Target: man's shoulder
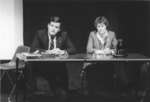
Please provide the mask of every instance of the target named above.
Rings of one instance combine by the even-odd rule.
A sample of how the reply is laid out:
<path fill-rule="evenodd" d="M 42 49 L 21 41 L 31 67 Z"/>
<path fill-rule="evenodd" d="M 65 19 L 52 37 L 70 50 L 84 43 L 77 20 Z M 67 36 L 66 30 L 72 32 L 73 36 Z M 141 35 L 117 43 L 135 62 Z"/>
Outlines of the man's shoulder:
<path fill-rule="evenodd" d="M 62 35 L 67 35 L 67 32 L 66 31 L 62 31 L 61 34 Z"/>
<path fill-rule="evenodd" d="M 37 31 L 37 34 L 40 36 L 48 32 L 47 31 L 46 29 L 41 29 Z"/>
<path fill-rule="evenodd" d="M 68 33 L 65 31 L 61 31 L 59 35 L 62 37 L 64 37 L 68 36 Z"/>

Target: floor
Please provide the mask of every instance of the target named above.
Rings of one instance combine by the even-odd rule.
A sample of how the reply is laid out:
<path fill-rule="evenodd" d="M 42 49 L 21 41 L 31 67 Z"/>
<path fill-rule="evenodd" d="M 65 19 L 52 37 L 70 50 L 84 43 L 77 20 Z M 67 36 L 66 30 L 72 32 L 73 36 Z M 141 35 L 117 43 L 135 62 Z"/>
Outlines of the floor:
<path fill-rule="evenodd" d="M 96 95 L 92 94 L 77 94 L 69 94 L 69 98 L 68 98 L 67 102 L 150 102 L 150 89 L 149 91 L 145 96 L 144 98 L 138 97 L 139 95 L 136 94 L 134 90 L 132 93 L 131 89 L 129 93 L 120 93 L 120 86 L 121 85 L 117 84 L 113 90 L 105 91 L 103 92 L 99 91 L 98 90 Z M 62 102 L 58 97 L 54 96 L 50 96 L 50 95 L 45 93 L 41 94 L 37 94 L 29 92 L 26 92 L 26 96 L 23 92 L 25 91 L 22 91 L 22 87 L 19 88 L 21 88 L 17 96 L 17 102 Z M 0 84 L 0 102 L 16 102 L 15 100 L 16 98 L 14 97 L 12 97 L 9 101 L 8 98 L 9 92 L 11 88 L 10 89 L 10 85 L 7 80 L 2 80 Z M 41 84 L 41 82 L 39 87 L 44 90 L 48 87 L 46 87 L 46 82 L 45 85 L 43 81 L 42 80 L 43 84 Z M 143 85 L 145 84 L 143 83 L 142 83 Z M 25 99 L 24 97 L 25 95 Z M 62 101 L 64 102 L 66 101 Z M 22 83 L 21 85 L 22 86 Z"/>
<path fill-rule="evenodd" d="M 108 92 L 95 95 L 70 95 L 67 102 L 150 102 L 150 93 L 147 94 L 143 99 L 142 101 L 139 97 L 135 96 L 137 95 L 130 94 L 122 95 L 114 91 L 110 91 L 112 92 Z M 26 99 L 23 98 L 23 94 L 21 93 L 19 93 L 17 97 L 17 102 L 65 102 L 67 101 L 63 101 L 59 99 L 57 98 L 59 97 L 54 96 L 50 96 L 46 94 L 42 94 L 38 95 L 36 94 L 28 95 L 31 93 L 26 94 Z M 12 97 L 10 100 L 12 101 L 8 101 L 8 93 L 1 93 L 0 96 L 0 102 L 16 102 L 15 99 L 15 97 Z"/>

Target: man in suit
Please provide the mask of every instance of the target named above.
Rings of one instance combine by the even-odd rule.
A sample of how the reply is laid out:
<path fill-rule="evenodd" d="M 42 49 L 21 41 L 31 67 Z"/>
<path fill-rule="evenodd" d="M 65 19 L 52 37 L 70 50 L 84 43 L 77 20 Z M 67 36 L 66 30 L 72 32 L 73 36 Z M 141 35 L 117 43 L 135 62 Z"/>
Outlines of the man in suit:
<path fill-rule="evenodd" d="M 32 44 L 32 49 L 31 49 L 32 51 L 36 49 L 41 50 L 39 49 L 43 50 L 41 49 L 47 50 L 53 52 L 51 51 L 56 51 L 56 54 L 58 50 L 58 52 L 62 52 L 66 51 L 70 54 L 75 53 L 75 48 L 73 44 L 67 34 L 67 32 L 62 31 L 61 26 L 62 26 L 61 21 L 59 17 L 52 17 L 51 16 L 50 21 L 47 26 L 48 29 L 45 29 L 37 31 L 37 35 L 36 33 L 34 40 Z"/>
<path fill-rule="evenodd" d="M 67 53 L 70 54 L 74 54 L 76 51 L 74 46 L 72 42 L 65 31 L 62 30 L 62 22 L 60 18 L 61 17 L 53 16 L 55 17 L 50 17 L 50 20 L 47 26 L 47 29 L 43 29 L 38 31 L 37 32 L 33 41 L 31 48 L 31 52 L 37 53 L 43 51 L 48 53 L 63 54 Z M 34 65 L 34 67 L 36 67 L 34 72 L 39 74 L 43 76 L 48 80 L 53 91 L 56 95 L 58 95 L 65 96 L 68 89 L 68 76 L 67 70 L 65 64 L 60 62 L 61 63 L 50 63 L 46 62 L 40 63 L 41 62 L 36 62 Z"/>

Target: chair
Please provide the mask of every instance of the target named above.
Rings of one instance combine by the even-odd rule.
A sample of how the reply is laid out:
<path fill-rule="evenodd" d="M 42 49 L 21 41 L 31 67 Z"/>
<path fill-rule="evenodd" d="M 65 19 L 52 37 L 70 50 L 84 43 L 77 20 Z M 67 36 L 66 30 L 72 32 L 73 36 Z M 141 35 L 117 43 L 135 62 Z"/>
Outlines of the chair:
<path fill-rule="evenodd" d="M 143 85 L 142 89 L 144 86 L 144 90 L 138 92 L 138 96 L 141 97 L 140 102 L 144 102 L 147 96 L 148 98 L 150 94 L 150 62 L 147 62 L 143 64 L 141 70 L 141 84 Z"/>
<path fill-rule="evenodd" d="M 0 81 L 5 77 L 3 76 L 7 76 L 8 77 L 8 81 L 9 81 L 12 88 L 8 96 L 8 102 L 10 102 L 13 94 L 16 88 L 16 83 L 14 79 L 13 81 L 14 77 L 13 79 L 14 76 L 13 76 L 9 73 L 13 71 L 16 72 L 16 55 L 19 53 L 25 52 L 29 52 L 30 51 L 30 47 L 22 45 L 21 46 L 17 46 L 19 47 L 17 48 L 14 55 L 12 59 L 7 63 L 0 64 L 0 70 L 1 72 L 0 77 Z M 19 64 L 18 70 L 19 68 L 19 70 L 17 74 L 18 74 L 16 80 L 20 80 L 21 78 L 22 76 L 23 78 L 23 70 L 21 70 L 25 67 L 25 63 L 20 61 Z"/>

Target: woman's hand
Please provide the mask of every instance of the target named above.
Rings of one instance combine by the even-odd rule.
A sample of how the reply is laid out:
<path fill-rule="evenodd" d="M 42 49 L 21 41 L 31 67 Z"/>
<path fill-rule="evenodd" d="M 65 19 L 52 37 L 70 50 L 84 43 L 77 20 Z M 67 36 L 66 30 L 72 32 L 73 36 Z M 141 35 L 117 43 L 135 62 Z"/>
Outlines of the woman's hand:
<path fill-rule="evenodd" d="M 96 50 L 95 49 L 94 54 L 104 54 L 104 50 Z"/>
<path fill-rule="evenodd" d="M 107 49 L 99 50 L 95 50 L 94 53 L 97 54 L 101 54 L 105 55 L 114 54 L 116 52 L 112 49 L 106 48 Z"/>
<path fill-rule="evenodd" d="M 115 52 L 111 49 L 107 48 L 105 50 L 104 48 L 104 53 L 107 54 L 113 54 Z"/>

